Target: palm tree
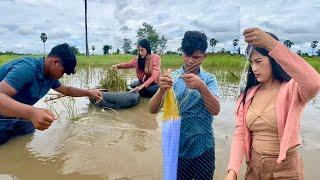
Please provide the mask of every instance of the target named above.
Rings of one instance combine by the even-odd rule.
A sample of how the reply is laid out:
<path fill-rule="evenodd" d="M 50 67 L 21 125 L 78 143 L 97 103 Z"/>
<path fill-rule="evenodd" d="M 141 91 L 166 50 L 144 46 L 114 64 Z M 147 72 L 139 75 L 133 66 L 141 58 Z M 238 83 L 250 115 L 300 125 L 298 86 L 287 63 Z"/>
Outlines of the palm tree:
<path fill-rule="evenodd" d="M 238 44 L 239 40 L 238 39 L 234 39 L 233 41 L 234 51 L 235 53 L 235 48 Z"/>
<path fill-rule="evenodd" d="M 95 48 L 95 47 L 96 46 L 92 45 L 93 54 L 94 54 Z"/>
<path fill-rule="evenodd" d="M 317 46 L 318 45 L 318 41 L 313 41 L 311 44 L 312 52 L 312 56 L 313 54 L 314 50 Z"/>
<path fill-rule="evenodd" d="M 85 0 L 85 29 L 86 43 L 86 56 L 89 56 L 88 39 L 87 30 L 87 0 Z"/>
<path fill-rule="evenodd" d="M 45 54 L 45 42 L 47 41 L 47 37 L 45 33 L 41 33 L 40 37 L 44 45 L 44 56 Z"/>
<path fill-rule="evenodd" d="M 212 38 L 211 40 L 210 38 L 210 46 L 212 46 L 212 52 L 214 52 L 214 49 L 216 45 L 218 42 L 216 39 Z"/>
<path fill-rule="evenodd" d="M 290 49 L 293 44 L 294 46 L 294 43 L 290 40 L 285 40 L 284 43 L 284 45 L 288 47 Z"/>
<path fill-rule="evenodd" d="M 300 51 L 299 49 L 297 52 L 298 55 L 301 55 L 302 53 L 301 49 Z"/>

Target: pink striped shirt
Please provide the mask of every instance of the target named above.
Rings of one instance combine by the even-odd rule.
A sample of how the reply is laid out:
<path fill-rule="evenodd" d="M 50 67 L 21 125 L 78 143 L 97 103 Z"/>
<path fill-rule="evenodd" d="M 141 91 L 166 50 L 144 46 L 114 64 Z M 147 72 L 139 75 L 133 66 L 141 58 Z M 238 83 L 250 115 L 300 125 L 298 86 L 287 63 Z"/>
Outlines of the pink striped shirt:
<path fill-rule="evenodd" d="M 308 101 L 309 101 L 316 96 L 320 89 L 320 76 L 315 69 L 310 66 L 305 60 L 298 55 L 292 52 L 280 42 L 279 42 L 269 54 L 272 57 L 277 61 L 280 66 L 293 78 L 288 82 L 282 83 L 279 92 L 276 102 L 276 114 L 278 129 L 280 144 L 280 150 L 277 163 L 281 163 L 286 157 L 286 153 L 288 149 L 301 143 L 299 134 L 300 132 L 300 117 L 303 109 Z M 243 93 L 237 101 L 236 110 L 237 108 L 236 117 L 236 126 L 231 146 L 230 158 L 228 168 L 228 170 L 233 169 L 239 176 L 239 172 L 244 155 L 246 156 L 246 161 L 250 161 L 250 156 L 252 141 L 252 135 L 247 126 L 245 119 L 249 106 L 259 86 L 259 85 L 252 88 L 248 91 L 244 107 L 241 103 Z"/>
<path fill-rule="evenodd" d="M 147 87 L 153 82 L 158 83 L 161 73 L 161 60 L 160 56 L 155 54 L 151 54 L 151 61 L 150 66 L 152 66 L 151 71 L 151 76 L 147 74 L 144 73 L 144 71 L 140 71 L 138 68 L 138 63 L 137 58 L 132 59 L 130 62 L 126 63 L 122 63 L 117 65 L 118 68 L 127 69 L 131 68 L 135 68 L 136 70 L 136 74 L 140 82 L 143 82 L 144 87 L 148 88 Z"/>

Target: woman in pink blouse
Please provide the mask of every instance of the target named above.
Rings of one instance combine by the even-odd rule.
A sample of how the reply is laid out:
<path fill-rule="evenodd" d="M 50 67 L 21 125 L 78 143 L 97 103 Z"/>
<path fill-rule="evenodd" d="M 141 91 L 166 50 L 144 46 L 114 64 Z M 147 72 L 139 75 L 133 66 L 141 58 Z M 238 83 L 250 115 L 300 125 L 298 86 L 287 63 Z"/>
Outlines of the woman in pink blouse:
<path fill-rule="evenodd" d="M 124 69 L 135 68 L 138 80 L 133 81 L 130 86 L 133 88 L 132 91 L 137 92 L 139 92 L 140 95 L 144 97 L 151 97 L 155 94 L 159 87 L 158 83 L 161 72 L 160 68 L 161 66 L 161 59 L 159 55 L 153 54 L 151 53 L 151 49 L 149 41 L 147 39 L 143 39 L 138 42 L 138 58 L 133 58 L 130 62 L 117 64 L 112 66 L 113 69 Z"/>
<path fill-rule="evenodd" d="M 301 157 L 296 148 L 301 142 L 299 134 L 300 130 L 300 117 L 303 109 L 307 102 L 316 96 L 320 88 L 320 77 L 316 70 L 309 65 L 305 60 L 279 42 L 277 37 L 271 33 L 267 33 L 257 28 L 249 28 L 244 31 L 244 36 L 245 40 L 248 44 L 248 49 L 252 49 L 251 53 L 248 53 L 250 60 L 250 64 L 247 76 L 247 82 L 245 90 L 241 94 L 237 102 L 236 109 L 236 126 L 232 141 L 228 171 L 225 180 L 232 180 L 239 179 L 239 171 L 244 157 L 246 158 L 247 168 L 245 179 L 249 180 L 290 179 L 303 179 L 303 167 Z"/>

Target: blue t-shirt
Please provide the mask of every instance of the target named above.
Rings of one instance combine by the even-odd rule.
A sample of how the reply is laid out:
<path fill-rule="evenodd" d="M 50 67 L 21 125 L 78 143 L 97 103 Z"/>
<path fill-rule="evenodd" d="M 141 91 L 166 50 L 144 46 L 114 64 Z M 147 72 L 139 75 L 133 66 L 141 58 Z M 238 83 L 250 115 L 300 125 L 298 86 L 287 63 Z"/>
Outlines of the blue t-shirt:
<path fill-rule="evenodd" d="M 184 73 L 183 67 L 171 73 L 174 81 L 173 87 L 177 100 L 179 106 L 181 121 L 180 133 L 179 148 L 179 158 L 194 158 L 199 156 L 206 151 L 214 147 L 214 135 L 212 125 L 213 119 L 213 115 L 206 107 L 203 99 L 200 93 L 197 89 L 190 89 L 186 86 L 185 81 L 181 77 Z M 214 75 L 204 71 L 203 69 L 200 69 L 198 75 L 203 82 L 207 85 L 210 91 L 214 96 L 218 96 L 218 86 L 217 81 Z"/>
<path fill-rule="evenodd" d="M 60 87 L 60 82 L 49 77 L 44 77 L 44 58 L 37 59 L 29 57 L 24 57 L 19 59 L 12 61 L 0 67 L 0 81 L 4 80 L 6 82 L 13 88 L 18 92 L 12 97 L 12 98 L 19 102 L 30 105 L 34 104 L 45 95 L 46 95 L 48 91 L 52 88 L 53 89 Z"/>

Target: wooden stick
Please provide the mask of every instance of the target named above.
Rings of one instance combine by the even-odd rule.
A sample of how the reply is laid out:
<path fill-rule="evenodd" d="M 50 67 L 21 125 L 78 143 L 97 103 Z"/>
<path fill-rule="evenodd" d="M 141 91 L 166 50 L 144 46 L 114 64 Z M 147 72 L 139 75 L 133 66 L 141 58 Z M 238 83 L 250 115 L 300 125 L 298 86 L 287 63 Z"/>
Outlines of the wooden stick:
<path fill-rule="evenodd" d="M 60 93 L 51 93 L 48 95 L 56 96 L 58 97 L 50 97 L 49 99 L 45 99 L 44 102 L 47 102 L 59 99 L 67 96 Z M 107 89 L 96 89 L 102 91 L 107 91 Z M 89 90 L 95 90 L 93 89 L 86 89 Z"/>
<path fill-rule="evenodd" d="M 44 102 L 47 102 L 59 99 L 67 96 L 61 94 L 57 94 L 56 93 L 57 97 L 50 97 L 49 99 L 45 99 Z"/>

